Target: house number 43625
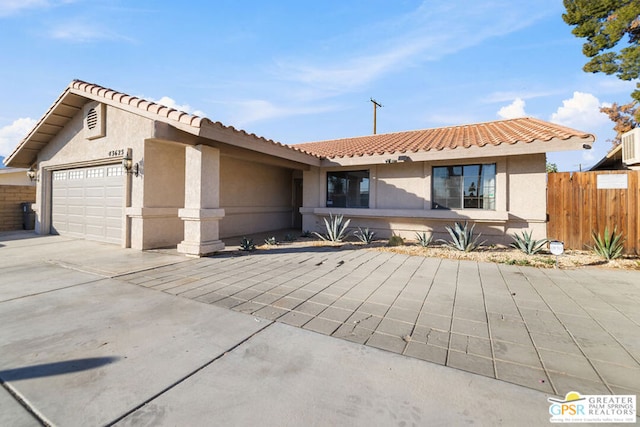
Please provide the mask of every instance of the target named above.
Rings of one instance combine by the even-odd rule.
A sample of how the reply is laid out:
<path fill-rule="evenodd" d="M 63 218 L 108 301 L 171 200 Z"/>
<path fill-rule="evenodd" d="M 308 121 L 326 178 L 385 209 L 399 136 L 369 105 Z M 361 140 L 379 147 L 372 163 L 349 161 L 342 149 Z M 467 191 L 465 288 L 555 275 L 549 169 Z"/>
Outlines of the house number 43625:
<path fill-rule="evenodd" d="M 119 149 L 117 150 L 112 150 L 108 152 L 109 157 L 119 157 L 124 156 L 125 152 L 125 150 L 123 149 Z"/>

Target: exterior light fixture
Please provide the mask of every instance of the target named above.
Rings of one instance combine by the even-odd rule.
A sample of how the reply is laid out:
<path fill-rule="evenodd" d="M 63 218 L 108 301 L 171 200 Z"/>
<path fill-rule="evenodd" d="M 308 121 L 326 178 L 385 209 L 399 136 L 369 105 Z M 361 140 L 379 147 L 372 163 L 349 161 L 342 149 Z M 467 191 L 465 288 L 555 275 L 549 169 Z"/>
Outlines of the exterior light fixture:
<path fill-rule="evenodd" d="M 33 166 L 26 172 L 26 173 L 28 177 L 32 182 L 35 181 L 37 182 L 39 179 L 38 175 L 37 170 L 35 170 Z"/>
<path fill-rule="evenodd" d="M 128 151 L 127 153 L 123 159 L 122 158 L 122 163 L 123 167 L 128 174 L 132 174 L 137 177 L 139 174 L 139 164 L 137 163 L 134 164 L 130 154 Z"/>
<path fill-rule="evenodd" d="M 132 159 L 130 154 L 128 152 L 122 160 L 122 163 L 123 167 L 128 174 L 131 171 L 132 167 Z"/>

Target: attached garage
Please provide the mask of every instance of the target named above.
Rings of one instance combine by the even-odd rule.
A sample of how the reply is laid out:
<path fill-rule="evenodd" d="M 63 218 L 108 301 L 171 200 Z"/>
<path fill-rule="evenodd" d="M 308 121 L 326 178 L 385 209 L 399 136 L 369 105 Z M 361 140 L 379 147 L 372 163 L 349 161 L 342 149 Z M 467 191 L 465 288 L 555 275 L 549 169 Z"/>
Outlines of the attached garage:
<path fill-rule="evenodd" d="M 121 164 L 52 171 L 51 182 L 51 233 L 110 243 L 121 244 L 123 240 L 123 227 L 125 192 L 125 181 L 124 172 Z"/>
<path fill-rule="evenodd" d="M 294 217 L 292 213 L 300 204 L 294 205 L 293 182 L 302 178 L 302 172 L 320 164 L 320 159 L 291 147 L 200 117 L 96 85 L 76 80 L 71 83 L 5 161 L 8 166 L 28 168 L 30 177 L 36 182 L 35 229 L 37 234 L 55 234 L 115 244 L 136 249 L 177 248 L 178 252 L 196 256 L 214 252 L 225 247 L 219 237 L 267 231 L 291 226 Z"/>

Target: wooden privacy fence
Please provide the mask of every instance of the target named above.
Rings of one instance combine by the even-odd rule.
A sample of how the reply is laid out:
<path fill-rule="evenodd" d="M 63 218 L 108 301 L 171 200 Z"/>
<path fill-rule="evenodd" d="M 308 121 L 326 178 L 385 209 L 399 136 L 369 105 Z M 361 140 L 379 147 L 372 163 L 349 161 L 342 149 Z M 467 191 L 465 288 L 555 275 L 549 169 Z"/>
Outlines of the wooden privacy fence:
<path fill-rule="evenodd" d="M 593 171 L 595 172 L 563 173 L 548 173 L 547 204 L 548 221 L 547 226 L 547 238 L 564 241 L 566 249 L 586 249 L 593 244 L 592 231 L 603 234 L 606 225 L 611 231 L 615 226 L 625 239 L 625 252 L 631 254 L 640 254 L 640 217 L 639 213 L 640 193 L 639 183 L 640 179 L 640 171 Z"/>

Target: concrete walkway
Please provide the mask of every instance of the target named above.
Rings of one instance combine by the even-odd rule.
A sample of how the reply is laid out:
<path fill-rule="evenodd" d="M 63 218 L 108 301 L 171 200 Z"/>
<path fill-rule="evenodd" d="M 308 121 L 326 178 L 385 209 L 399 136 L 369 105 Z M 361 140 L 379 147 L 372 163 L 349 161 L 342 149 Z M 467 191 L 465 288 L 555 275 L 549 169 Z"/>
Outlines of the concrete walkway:
<path fill-rule="evenodd" d="M 603 387 L 616 393 L 637 392 L 637 334 L 638 273 L 599 271 L 554 272 L 470 263 L 456 263 L 360 250 L 281 248 L 249 255 L 191 259 L 165 253 L 139 252 L 54 236 L 41 237 L 20 233 L 0 237 L 0 425 L 216 425 L 453 425 L 473 422 L 482 425 L 541 425 L 549 421 L 547 395 L 564 393 L 563 385 L 584 394 L 600 391 L 586 387 Z M 555 353 L 570 356 L 572 370 L 582 358 L 598 377 L 596 381 L 581 370 L 565 371 Z M 563 332 L 543 312 L 553 313 L 557 322 L 572 327 Z M 529 371 L 544 375 L 537 384 L 531 383 Z M 517 367 L 509 377 L 501 365 Z M 609 375 L 624 367 L 624 377 Z M 531 341 L 523 345 L 522 327 Z M 493 370 L 478 367 L 488 362 Z M 533 358 L 521 346 L 536 353 Z"/>

